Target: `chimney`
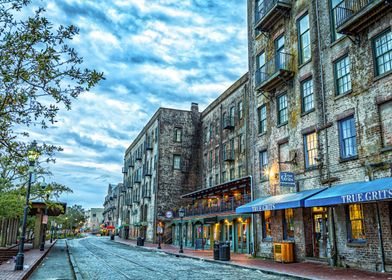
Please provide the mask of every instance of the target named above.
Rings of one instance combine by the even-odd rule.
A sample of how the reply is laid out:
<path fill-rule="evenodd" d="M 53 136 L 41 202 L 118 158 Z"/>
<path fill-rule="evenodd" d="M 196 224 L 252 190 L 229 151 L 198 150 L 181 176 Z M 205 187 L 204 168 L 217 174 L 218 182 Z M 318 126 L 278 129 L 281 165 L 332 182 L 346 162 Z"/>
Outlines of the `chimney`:
<path fill-rule="evenodd" d="M 194 112 L 199 112 L 198 103 L 196 103 L 192 102 L 191 105 L 191 111 Z"/>

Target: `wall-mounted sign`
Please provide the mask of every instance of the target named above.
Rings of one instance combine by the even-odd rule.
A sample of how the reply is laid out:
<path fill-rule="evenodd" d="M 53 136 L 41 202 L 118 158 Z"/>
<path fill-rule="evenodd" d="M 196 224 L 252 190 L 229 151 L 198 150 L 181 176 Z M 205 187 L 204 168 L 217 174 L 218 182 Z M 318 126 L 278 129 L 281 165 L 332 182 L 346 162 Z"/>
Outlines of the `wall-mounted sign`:
<path fill-rule="evenodd" d="M 295 182 L 295 177 L 294 173 L 290 172 L 280 172 L 279 174 L 280 182 L 280 186 L 285 187 L 295 187 L 296 183 Z"/>
<path fill-rule="evenodd" d="M 173 218 L 173 212 L 172 211 L 168 211 L 165 213 L 165 217 L 169 219 Z"/>

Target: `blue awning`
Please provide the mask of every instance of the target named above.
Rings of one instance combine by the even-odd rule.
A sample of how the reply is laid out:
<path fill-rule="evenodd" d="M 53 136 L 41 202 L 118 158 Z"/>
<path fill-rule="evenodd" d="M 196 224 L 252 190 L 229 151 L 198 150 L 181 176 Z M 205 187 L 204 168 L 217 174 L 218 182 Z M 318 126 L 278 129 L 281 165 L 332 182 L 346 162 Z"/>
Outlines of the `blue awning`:
<path fill-rule="evenodd" d="M 250 213 L 263 211 L 268 210 L 277 210 L 291 208 L 297 208 L 304 207 L 304 200 L 324 190 L 324 188 L 319 189 L 315 189 L 299 192 L 267 197 L 257 199 L 247 204 L 241 206 L 236 209 L 236 214 L 245 213 Z"/>
<path fill-rule="evenodd" d="M 392 177 L 373 180 L 375 181 L 360 182 L 338 185 L 327 189 L 320 193 L 305 200 L 305 207 L 309 207 L 322 206 L 342 204 L 359 203 L 392 199 Z"/>

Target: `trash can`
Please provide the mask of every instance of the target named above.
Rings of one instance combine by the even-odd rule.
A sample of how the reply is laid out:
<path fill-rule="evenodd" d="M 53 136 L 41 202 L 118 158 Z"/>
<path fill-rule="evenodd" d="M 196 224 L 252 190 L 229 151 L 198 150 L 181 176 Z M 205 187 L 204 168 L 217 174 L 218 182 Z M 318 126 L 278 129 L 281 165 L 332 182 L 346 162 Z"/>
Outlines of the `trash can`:
<path fill-rule="evenodd" d="M 137 246 L 144 246 L 144 238 L 140 237 L 138 237 L 137 240 Z"/>
<path fill-rule="evenodd" d="M 215 241 L 214 243 L 213 252 L 213 259 L 215 260 L 219 260 L 219 250 L 220 246 L 219 241 Z"/>
<path fill-rule="evenodd" d="M 230 247 L 228 242 L 226 242 L 221 244 L 220 243 L 219 250 L 219 260 L 224 261 L 229 261 L 230 259 Z"/>
<path fill-rule="evenodd" d="M 112 234 L 111 232 L 110 236 L 110 240 L 114 240 L 114 236 L 115 237 L 113 232 Z"/>

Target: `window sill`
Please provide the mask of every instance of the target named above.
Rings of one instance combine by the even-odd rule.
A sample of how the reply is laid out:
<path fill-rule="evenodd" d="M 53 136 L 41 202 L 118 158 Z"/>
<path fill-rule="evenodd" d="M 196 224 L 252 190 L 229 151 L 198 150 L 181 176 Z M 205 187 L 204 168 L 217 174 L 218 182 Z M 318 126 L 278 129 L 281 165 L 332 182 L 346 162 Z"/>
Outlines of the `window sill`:
<path fill-rule="evenodd" d="M 384 147 L 382 148 L 380 153 L 385 153 L 391 151 L 392 151 L 392 146 L 386 146 L 388 147 Z"/>
<path fill-rule="evenodd" d="M 305 62 L 303 62 L 303 63 L 298 65 L 298 70 L 299 70 L 308 64 L 312 61 L 312 58 L 311 58 Z"/>
<path fill-rule="evenodd" d="M 267 134 L 266 130 L 265 132 L 259 133 L 258 132 L 258 137 L 259 137 L 263 136 Z"/>
<path fill-rule="evenodd" d="M 357 240 L 359 241 L 350 241 L 352 242 L 347 241 L 346 244 L 347 247 L 363 247 L 367 246 L 367 241 L 365 240 L 361 241 Z"/>
<path fill-rule="evenodd" d="M 341 158 L 339 159 L 339 163 L 344 163 L 349 161 L 356 160 L 358 159 L 358 155 L 356 156 L 355 156 L 347 158 Z"/>
<path fill-rule="evenodd" d="M 293 238 L 288 238 L 290 239 L 286 239 L 281 242 L 285 243 L 295 243 L 295 239 Z"/>
<path fill-rule="evenodd" d="M 345 97 L 349 95 L 354 91 L 352 89 L 348 91 L 339 95 L 335 95 L 334 99 L 335 101 Z"/>
<path fill-rule="evenodd" d="M 305 112 L 301 113 L 301 117 L 303 117 L 315 111 L 315 108 L 312 109 Z"/>
<path fill-rule="evenodd" d="M 389 71 L 381 75 L 377 76 L 373 78 L 373 82 L 377 82 L 377 81 L 386 77 L 390 75 L 391 73 L 392 75 L 392 70 Z"/>
<path fill-rule="evenodd" d="M 281 124 L 279 124 L 278 123 L 277 128 L 279 128 L 288 124 L 288 121 L 285 122 Z"/>
<path fill-rule="evenodd" d="M 340 38 L 333 41 L 330 45 L 331 48 L 338 44 L 342 41 L 348 37 L 345 35 Z"/>

